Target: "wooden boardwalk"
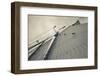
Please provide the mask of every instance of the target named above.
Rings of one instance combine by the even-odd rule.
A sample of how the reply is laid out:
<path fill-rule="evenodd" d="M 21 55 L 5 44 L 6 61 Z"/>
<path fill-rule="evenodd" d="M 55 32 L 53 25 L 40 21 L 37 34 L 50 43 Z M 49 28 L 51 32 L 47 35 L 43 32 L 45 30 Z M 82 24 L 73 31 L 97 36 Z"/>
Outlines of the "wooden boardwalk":
<path fill-rule="evenodd" d="M 28 60 L 43 60 L 46 58 L 43 57 L 47 56 L 46 59 L 46 60 L 62 59 L 72 59 L 87 58 L 88 56 L 88 34 L 87 36 L 88 32 L 88 24 L 86 23 L 82 24 L 77 24 L 73 26 L 71 26 L 60 33 L 59 33 L 57 37 L 56 35 L 56 39 L 52 42 L 52 45 L 49 50 L 47 50 L 49 45 L 51 44 L 52 39 L 49 40 L 44 43 L 36 50 L 35 49 L 36 53 L 32 54 L 31 58 Z"/>

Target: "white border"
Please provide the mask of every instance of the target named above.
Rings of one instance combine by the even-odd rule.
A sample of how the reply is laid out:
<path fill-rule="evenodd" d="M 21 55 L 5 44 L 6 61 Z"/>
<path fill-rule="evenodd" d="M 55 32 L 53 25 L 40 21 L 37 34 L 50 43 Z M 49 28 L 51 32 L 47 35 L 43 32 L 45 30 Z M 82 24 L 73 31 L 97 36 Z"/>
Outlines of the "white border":
<path fill-rule="evenodd" d="M 55 9 L 47 8 L 31 7 L 21 7 L 20 10 L 20 18 L 21 16 L 20 24 L 20 28 L 21 32 L 20 37 L 20 45 L 21 43 L 20 48 L 20 68 L 21 70 L 30 69 L 35 69 L 50 68 L 66 67 L 84 66 L 93 65 L 94 65 L 94 11 L 82 10 L 65 9 L 57 9 L 53 8 Z M 28 26 L 28 14 L 46 15 L 56 15 L 60 16 L 58 15 L 63 16 L 77 16 L 88 17 L 88 59 L 72 59 L 56 60 L 52 60 L 42 61 L 44 60 L 40 61 L 28 61 L 28 57 L 27 59 L 28 55 L 27 53 L 28 45 L 27 47 L 28 43 L 28 28 L 27 30 Z"/>

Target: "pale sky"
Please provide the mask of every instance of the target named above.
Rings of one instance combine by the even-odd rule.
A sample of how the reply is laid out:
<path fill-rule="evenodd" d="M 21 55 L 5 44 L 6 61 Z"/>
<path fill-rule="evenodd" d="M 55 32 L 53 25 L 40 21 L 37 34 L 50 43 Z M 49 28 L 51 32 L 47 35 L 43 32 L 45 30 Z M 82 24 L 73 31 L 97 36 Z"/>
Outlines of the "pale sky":
<path fill-rule="evenodd" d="M 88 18 L 86 17 L 75 17 L 61 16 L 41 16 L 43 15 L 40 16 L 36 15 L 38 16 L 34 15 L 29 15 L 28 18 L 28 27 L 29 25 L 28 32 L 28 44 L 32 43 L 34 40 L 47 31 L 51 29 L 52 29 L 55 25 L 57 30 L 58 29 L 64 26 L 68 26 L 74 23 L 78 20 L 82 23 L 87 23 L 88 22 Z"/>

